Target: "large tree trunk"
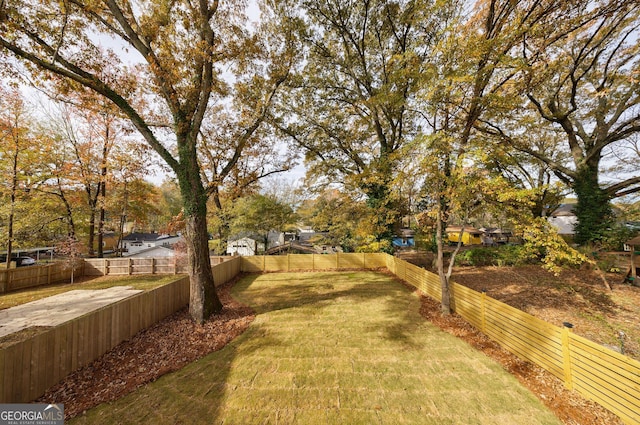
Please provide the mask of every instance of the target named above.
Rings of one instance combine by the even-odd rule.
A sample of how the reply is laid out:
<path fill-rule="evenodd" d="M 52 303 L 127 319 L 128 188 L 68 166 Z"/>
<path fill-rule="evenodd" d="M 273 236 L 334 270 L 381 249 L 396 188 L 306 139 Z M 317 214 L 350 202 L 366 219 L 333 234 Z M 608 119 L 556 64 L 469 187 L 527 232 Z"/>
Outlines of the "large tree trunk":
<path fill-rule="evenodd" d="M 188 267 L 190 279 L 190 295 L 189 312 L 194 321 L 198 323 L 202 323 L 214 313 L 218 312 L 222 309 L 222 305 L 217 295 L 214 283 L 212 269 L 208 249 L 208 242 L 206 220 L 206 215 L 191 215 L 186 217 L 186 233 L 185 237 L 187 246 L 188 262 Z"/>
<path fill-rule="evenodd" d="M 443 315 L 450 315 L 451 311 L 451 294 L 449 286 L 449 279 L 444 269 L 444 243 L 443 243 L 445 223 L 441 219 L 441 211 L 436 220 L 436 232 L 437 254 L 437 258 L 436 263 L 441 285 L 441 311 Z"/>
<path fill-rule="evenodd" d="M 600 188 L 598 180 L 598 164 L 586 164 L 579 169 L 572 187 L 577 196 L 578 201 L 574 211 L 576 215 L 578 222 L 575 226 L 575 242 L 582 245 L 586 243 L 595 242 L 601 239 L 606 233 L 612 222 L 612 211 L 608 194 L 604 190 Z"/>
<path fill-rule="evenodd" d="M 177 174 L 183 202 L 186 223 L 185 238 L 187 247 L 188 267 L 190 279 L 190 296 L 189 311 L 193 320 L 198 323 L 202 323 L 214 313 L 218 312 L 222 309 L 222 305 L 217 295 L 209 256 L 208 241 L 208 233 L 206 217 L 207 205 L 207 197 L 200 176 L 194 148 L 192 152 L 187 152 L 180 157 L 184 159 Z"/>

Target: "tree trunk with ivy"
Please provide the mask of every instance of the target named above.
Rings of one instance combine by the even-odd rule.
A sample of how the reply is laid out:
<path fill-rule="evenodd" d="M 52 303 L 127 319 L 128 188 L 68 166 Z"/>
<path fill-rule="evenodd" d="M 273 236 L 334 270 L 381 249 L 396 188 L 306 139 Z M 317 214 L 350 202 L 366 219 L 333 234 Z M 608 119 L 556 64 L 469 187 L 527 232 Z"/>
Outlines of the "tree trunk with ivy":
<path fill-rule="evenodd" d="M 577 197 L 577 204 L 574 210 L 577 218 L 577 222 L 574 228 L 575 232 L 574 241 L 580 245 L 591 242 L 596 242 L 602 239 L 612 224 L 612 212 L 609 195 L 600 186 L 598 180 L 598 169 L 596 163 L 595 167 L 584 164 L 576 174 L 572 187 Z"/>

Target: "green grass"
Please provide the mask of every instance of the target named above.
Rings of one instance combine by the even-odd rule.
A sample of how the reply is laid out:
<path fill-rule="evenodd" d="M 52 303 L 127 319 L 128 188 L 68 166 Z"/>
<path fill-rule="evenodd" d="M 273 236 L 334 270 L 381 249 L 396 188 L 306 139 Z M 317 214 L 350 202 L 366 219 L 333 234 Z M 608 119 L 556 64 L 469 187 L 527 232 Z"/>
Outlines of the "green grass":
<path fill-rule="evenodd" d="M 132 276 L 103 276 L 88 280 L 84 280 L 73 284 L 67 283 L 61 283 L 25 289 L 0 295 L 0 309 L 4 309 L 58 294 L 77 289 L 88 290 L 104 289 L 115 286 L 130 286 L 136 289 L 147 290 L 155 288 L 176 280 L 178 276 L 172 275 L 134 275 Z"/>
<path fill-rule="evenodd" d="M 498 364 L 460 340 L 436 328 L 419 315 L 419 299 L 413 292 L 387 275 L 371 272 L 329 273 L 276 273 L 245 277 L 234 286 L 234 296 L 254 307 L 258 315 L 248 330 L 221 350 L 141 388 L 120 400 L 91 409 L 70 424 L 140 424 L 381 424 L 560 424 L 559 420 Z"/>

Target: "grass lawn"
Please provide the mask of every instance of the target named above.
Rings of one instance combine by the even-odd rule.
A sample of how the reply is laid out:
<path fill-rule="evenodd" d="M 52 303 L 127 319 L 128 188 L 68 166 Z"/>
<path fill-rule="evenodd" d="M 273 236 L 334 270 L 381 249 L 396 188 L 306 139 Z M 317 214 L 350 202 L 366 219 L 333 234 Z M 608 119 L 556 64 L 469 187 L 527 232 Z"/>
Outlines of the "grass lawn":
<path fill-rule="evenodd" d="M 560 424 L 559 420 L 499 365 L 464 342 L 436 328 L 419 315 L 419 298 L 409 289 L 388 275 L 372 272 L 276 273 L 246 276 L 234 286 L 234 296 L 255 308 L 258 316 L 248 330 L 224 348 L 152 383 L 113 403 L 102 405 L 69 422 L 73 424 L 263 424 L 479 424 Z"/>
<path fill-rule="evenodd" d="M 130 276 L 103 276 L 92 279 L 77 281 L 73 284 L 67 283 L 60 283 L 30 288 L 2 294 L 0 294 L 0 310 L 37 300 L 62 293 L 73 290 L 90 290 L 103 289 L 115 286 L 130 286 L 134 289 L 149 290 L 163 285 L 175 280 L 179 277 L 175 275 L 136 275 Z"/>

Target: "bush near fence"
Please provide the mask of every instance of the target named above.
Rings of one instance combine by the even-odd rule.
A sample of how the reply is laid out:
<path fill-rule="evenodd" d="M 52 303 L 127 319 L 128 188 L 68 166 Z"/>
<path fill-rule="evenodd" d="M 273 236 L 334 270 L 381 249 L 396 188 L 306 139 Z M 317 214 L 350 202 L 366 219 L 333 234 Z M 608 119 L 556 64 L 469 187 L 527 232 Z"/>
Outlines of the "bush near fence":
<path fill-rule="evenodd" d="M 640 362 L 606 348 L 574 334 L 567 328 L 555 326 L 466 287 L 452 283 L 453 310 L 488 336 L 519 357 L 538 365 L 564 381 L 565 385 L 600 404 L 617 415 L 627 424 L 640 424 Z M 28 401 L 25 396 L 45 391 L 33 389 L 34 381 L 48 384 L 63 376 L 59 373 L 53 378 L 53 369 L 68 373 L 73 366 L 79 367 L 80 353 L 103 353 L 108 349 L 104 340 L 113 340 L 111 327 L 140 322 L 140 314 L 128 307 L 133 318 L 122 317 L 108 325 L 100 325 L 96 318 L 83 317 L 89 324 L 80 325 L 80 319 L 74 320 L 75 325 L 62 325 L 66 330 L 70 326 L 72 330 L 47 332 L 47 337 L 34 339 L 0 352 L 0 362 L 4 375 L 0 381 L 1 402 L 16 401 Z M 242 272 L 263 272 L 305 270 L 386 269 L 432 298 L 441 300 L 440 282 L 437 275 L 387 254 L 359 254 L 298 255 L 279 256 L 236 257 L 233 261 L 214 267 L 214 273 L 224 273 L 214 278 L 220 283 Z M 147 300 L 141 311 L 153 311 L 158 300 Z M 13 389 L 17 382 L 21 383 L 20 389 Z M 98 343 L 99 349 L 89 345 Z M 47 355 L 50 351 L 56 354 L 52 357 Z M 100 339 L 94 335 L 104 335 Z"/>

